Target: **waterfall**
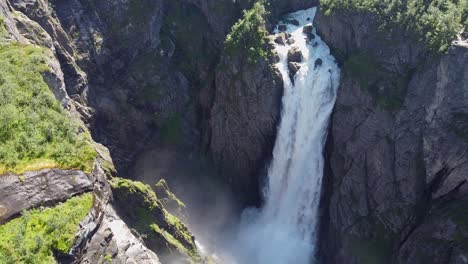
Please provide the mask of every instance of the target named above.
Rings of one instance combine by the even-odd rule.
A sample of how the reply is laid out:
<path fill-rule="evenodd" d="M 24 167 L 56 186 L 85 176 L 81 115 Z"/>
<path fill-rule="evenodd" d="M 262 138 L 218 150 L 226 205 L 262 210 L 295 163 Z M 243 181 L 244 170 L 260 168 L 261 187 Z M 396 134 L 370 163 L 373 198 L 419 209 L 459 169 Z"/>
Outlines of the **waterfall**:
<path fill-rule="evenodd" d="M 290 14 L 287 18 L 286 31 L 294 41 L 288 41 L 285 45 L 275 44 L 281 61 L 276 65 L 281 72 L 284 83 L 284 94 L 282 100 L 281 120 L 273 152 L 273 157 L 268 172 L 268 180 L 263 190 L 265 203 L 262 209 L 246 209 L 243 214 L 235 246 L 237 263 L 268 264 L 304 264 L 313 263 L 317 232 L 318 212 L 324 163 L 323 150 L 326 139 L 328 123 L 336 97 L 339 80 L 340 71 L 328 47 L 312 29 L 313 35 L 303 33 L 304 26 L 311 26 L 317 8 L 312 8 Z M 302 62 L 297 62 L 300 68 L 291 81 L 288 66 L 288 51 L 294 47 L 298 47 L 302 54 Z M 274 33 L 280 33 L 278 25 Z M 280 28 L 284 31 L 284 25 Z"/>

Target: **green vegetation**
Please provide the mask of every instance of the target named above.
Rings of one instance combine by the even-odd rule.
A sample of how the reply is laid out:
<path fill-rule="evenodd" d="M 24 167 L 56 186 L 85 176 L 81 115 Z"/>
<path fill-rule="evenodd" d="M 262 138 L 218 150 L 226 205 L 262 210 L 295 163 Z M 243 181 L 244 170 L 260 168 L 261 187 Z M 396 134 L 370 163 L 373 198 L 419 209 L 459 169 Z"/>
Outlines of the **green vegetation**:
<path fill-rule="evenodd" d="M 248 57 L 248 62 L 255 62 L 261 58 L 266 58 L 269 54 L 269 50 L 265 48 L 268 42 L 267 33 L 265 26 L 267 12 L 263 3 L 263 1 L 257 1 L 250 10 L 244 11 L 243 17 L 236 23 L 233 26 L 225 41 L 225 48 L 228 53 L 233 54 L 246 54 Z"/>
<path fill-rule="evenodd" d="M 78 128 L 62 108 L 43 79 L 42 74 L 49 71 L 46 61 L 46 50 L 32 45 L 23 45 L 17 43 L 0 46 L 0 174 L 7 172 L 21 173 L 25 171 L 50 167 L 72 168 L 90 171 L 96 154 L 89 143 L 90 136 L 84 133 L 78 134 Z"/>
<path fill-rule="evenodd" d="M 348 10 L 369 13 L 375 15 L 379 22 L 381 31 L 390 31 L 396 27 L 406 30 L 407 32 L 415 34 L 417 38 L 427 44 L 431 50 L 443 52 L 447 50 L 451 42 L 462 29 L 467 27 L 468 21 L 468 0 L 430 0 L 426 1 L 416 0 L 321 0 L 321 7 L 325 15 L 329 15 L 339 11 Z"/>
<path fill-rule="evenodd" d="M 161 251 L 168 250 L 165 254 L 178 254 L 184 256 L 189 256 L 193 263 L 200 263 L 202 258 L 199 254 L 195 244 L 193 236 L 185 225 L 176 217 L 166 211 L 158 197 L 151 188 L 143 183 L 120 178 L 112 178 L 111 183 L 118 210 L 123 207 L 122 213 L 127 219 L 128 223 L 140 233 L 148 244 L 156 245 Z"/>
<path fill-rule="evenodd" d="M 364 52 L 357 52 L 350 55 L 347 59 L 344 64 L 344 69 L 345 73 L 352 77 L 359 82 L 361 86 L 366 87 L 372 83 L 376 81 L 380 67 L 378 61 L 372 56 L 368 53 Z"/>
<path fill-rule="evenodd" d="M 177 197 L 169 188 L 168 184 L 167 183 L 164 179 L 160 179 L 155 185 L 156 189 L 155 189 L 159 194 L 159 191 L 164 192 L 168 199 L 175 202 L 179 208 L 184 209 L 186 208 L 186 205 L 179 199 Z"/>
<path fill-rule="evenodd" d="M 23 212 L 22 216 L 12 220 L 4 225 L 0 226 L 0 258 L 2 264 L 45 264 L 56 263 L 53 252 L 60 254 L 66 254 L 70 249 L 74 240 L 79 224 L 91 208 L 93 200 L 92 194 L 85 194 L 81 196 L 72 198 L 63 203 L 51 208 L 43 209 L 35 209 Z"/>
<path fill-rule="evenodd" d="M 104 261 L 107 262 L 112 262 L 112 257 L 108 252 L 104 257 Z"/>
<path fill-rule="evenodd" d="M 362 237 L 351 237 L 351 243 L 350 245 L 351 249 L 354 253 L 359 259 L 361 264 L 381 264 L 390 263 L 392 254 L 393 244 L 395 241 L 395 234 L 376 218 L 374 217 L 371 217 L 363 219 L 362 224 L 370 227 L 373 232 L 371 236 L 366 238 Z"/>
<path fill-rule="evenodd" d="M 5 26 L 4 18 L 1 15 L 0 17 L 0 41 L 7 36 L 8 36 L 8 33 Z"/>
<path fill-rule="evenodd" d="M 160 130 L 161 136 L 162 141 L 167 144 L 178 144 L 182 136 L 182 119 L 180 115 L 176 114 L 176 115 L 169 117 L 162 125 Z"/>
<path fill-rule="evenodd" d="M 375 57 L 368 53 L 359 51 L 354 51 L 344 60 L 343 70 L 344 74 L 350 77 L 358 82 L 361 88 L 370 93 L 379 105 L 388 110 L 398 110 L 403 104 L 406 94 L 408 84 L 413 73 L 413 69 L 407 69 L 402 73 L 394 73 L 385 69 Z M 392 78 L 388 78 L 388 76 L 392 76 Z"/>

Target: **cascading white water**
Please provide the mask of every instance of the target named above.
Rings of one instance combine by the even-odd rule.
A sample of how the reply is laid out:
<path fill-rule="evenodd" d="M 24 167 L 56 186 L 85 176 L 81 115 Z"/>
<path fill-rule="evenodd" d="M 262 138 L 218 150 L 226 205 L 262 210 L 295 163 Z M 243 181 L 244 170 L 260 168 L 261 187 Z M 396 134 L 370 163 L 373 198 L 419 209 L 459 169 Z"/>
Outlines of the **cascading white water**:
<path fill-rule="evenodd" d="M 281 72 L 284 83 L 283 108 L 278 133 L 268 174 L 268 182 L 264 189 L 265 205 L 260 210 L 250 209 L 244 211 L 235 247 L 237 263 L 262 264 L 311 264 L 315 249 L 319 203 L 324 163 L 322 151 L 326 140 L 328 123 L 336 97 L 340 71 L 326 44 L 313 32 L 316 37 L 310 41 L 307 41 L 302 27 L 312 24 L 316 9 L 312 8 L 290 14 L 287 18 L 299 21 L 299 26 L 288 24 L 286 30 L 294 40 L 294 44 L 276 45 L 280 60 L 277 66 Z M 289 76 L 287 53 L 293 47 L 299 47 L 303 57 L 300 69 L 295 75 L 294 85 Z M 319 58 L 323 63 L 316 63 Z"/>

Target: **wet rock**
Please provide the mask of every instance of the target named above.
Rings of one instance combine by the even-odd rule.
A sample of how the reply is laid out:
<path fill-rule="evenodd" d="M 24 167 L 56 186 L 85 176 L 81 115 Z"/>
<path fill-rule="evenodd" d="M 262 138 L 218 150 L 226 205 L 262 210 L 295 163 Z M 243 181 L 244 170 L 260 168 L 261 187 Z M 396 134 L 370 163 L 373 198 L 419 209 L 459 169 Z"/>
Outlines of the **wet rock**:
<path fill-rule="evenodd" d="M 288 52 L 287 59 L 288 57 L 288 62 L 302 62 L 302 53 L 299 47 L 292 47 Z"/>
<path fill-rule="evenodd" d="M 299 63 L 295 62 L 289 62 L 288 64 L 289 76 L 292 82 L 294 83 L 294 77 L 297 72 L 298 72 L 301 67 Z"/>
<path fill-rule="evenodd" d="M 315 41 L 312 45 L 313 47 L 317 47 L 318 46 L 318 42 Z"/>
<path fill-rule="evenodd" d="M 311 25 L 307 25 L 303 27 L 303 33 L 308 34 L 308 33 L 312 33 L 313 31 L 313 26 Z"/>
<path fill-rule="evenodd" d="M 185 222 L 188 220 L 188 213 L 185 204 L 179 199 L 175 195 L 170 189 L 167 183 L 164 179 L 161 179 L 155 186 L 154 190 L 157 196 L 159 201 L 163 204 L 164 208 L 174 215 L 180 219 Z"/>
<path fill-rule="evenodd" d="M 277 34 L 274 40 L 274 42 L 281 45 L 285 45 L 286 43 L 286 39 L 287 41 L 288 35 L 284 32 L 280 32 L 282 33 Z"/>
<path fill-rule="evenodd" d="M 278 28 L 278 30 L 281 32 L 283 32 L 287 30 L 287 25 L 281 24 L 283 25 L 279 25 Z"/>
<path fill-rule="evenodd" d="M 295 43 L 295 40 L 292 38 L 288 38 L 287 40 L 287 44 L 289 44 L 290 45 Z"/>
<path fill-rule="evenodd" d="M 295 19 L 289 19 L 285 21 L 286 23 L 291 24 L 297 26 L 299 26 L 299 21 Z"/>
<path fill-rule="evenodd" d="M 315 69 L 320 66 L 321 66 L 323 62 L 321 58 L 319 58 L 315 61 L 314 65 L 314 69 Z"/>
<path fill-rule="evenodd" d="M 303 32 L 306 36 L 308 41 L 312 41 L 310 40 L 315 39 L 315 34 L 313 34 L 313 27 L 312 25 L 308 25 L 303 27 Z"/>

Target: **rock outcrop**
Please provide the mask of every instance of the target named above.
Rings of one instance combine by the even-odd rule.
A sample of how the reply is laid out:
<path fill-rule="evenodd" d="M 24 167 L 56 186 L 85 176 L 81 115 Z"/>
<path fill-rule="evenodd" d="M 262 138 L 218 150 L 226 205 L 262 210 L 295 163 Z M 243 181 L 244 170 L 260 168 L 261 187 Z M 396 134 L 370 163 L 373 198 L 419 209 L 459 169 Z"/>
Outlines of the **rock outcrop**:
<path fill-rule="evenodd" d="M 465 183 L 468 178 L 468 146 L 466 124 L 468 100 L 466 96 L 468 76 L 468 49 L 466 45 L 453 45 L 446 54 L 434 55 L 422 44 L 398 29 L 388 34 L 378 31 L 371 16 L 355 12 L 341 12 L 328 17 L 318 12 L 316 23 L 320 35 L 330 47 L 342 66 L 342 77 L 331 125 L 326 157 L 330 168 L 325 176 L 328 183 L 324 191 L 324 218 L 322 222 L 321 253 L 329 263 L 464 263 L 468 254 L 466 244 L 468 240 L 466 211 L 468 187 Z"/>
<path fill-rule="evenodd" d="M 8 220 L 13 217 L 18 216 L 22 211 L 41 206 L 49 206 L 66 200 L 76 195 L 93 190 L 93 180 L 87 175 L 80 171 L 52 169 L 43 169 L 45 170 L 27 172 L 21 175 L 14 175 L 12 174 L 0 176 L 0 223 Z"/>
<path fill-rule="evenodd" d="M 264 168 L 264 162 L 268 160 L 271 154 L 276 134 L 276 128 L 280 113 L 283 90 L 283 82 L 279 71 L 271 66 L 269 61 L 262 59 L 253 64 L 246 62 L 242 54 L 238 57 L 224 57 L 216 73 L 216 91 L 211 112 L 211 136 L 210 149 L 215 163 L 219 165 L 222 170 L 222 174 L 226 177 L 237 193 L 242 193 L 244 197 L 244 202 L 251 204 L 259 201 L 259 183 L 258 176 Z"/>
<path fill-rule="evenodd" d="M 160 264 L 158 256 L 146 247 L 139 236 L 138 238 L 121 218 L 117 215 L 114 209 L 110 205 L 105 209 L 105 214 L 99 227 L 91 238 L 87 245 L 87 249 L 81 257 L 78 263 L 88 264 L 115 263 L 131 263 L 154 264 Z"/>

